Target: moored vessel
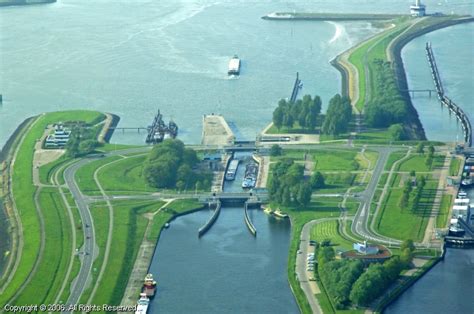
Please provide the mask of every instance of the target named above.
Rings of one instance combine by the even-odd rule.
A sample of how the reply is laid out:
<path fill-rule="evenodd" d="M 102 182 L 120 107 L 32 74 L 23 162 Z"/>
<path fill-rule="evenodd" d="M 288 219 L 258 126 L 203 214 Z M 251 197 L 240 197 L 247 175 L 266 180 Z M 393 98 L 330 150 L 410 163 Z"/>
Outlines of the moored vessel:
<path fill-rule="evenodd" d="M 240 161 L 236 159 L 233 159 L 229 164 L 225 177 L 226 180 L 230 181 L 235 179 L 236 174 L 239 164 Z"/>
<path fill-rule="evenodd" d="M 135 313 L 136 314 L 146 314 L 148 309 L 150 299 L 149 301 L 149 299 L 145 293 L 141 293 L 140 296 L 140 298 L 137 303 L 137 307 Z"/>
<path fill-rule="evenodd" d="M 238 56 L 237 55 L 233 55 L 235 56 L 229 61 L 228 71 L 228 75 L 239 75 L 240 73 L 241 62 Z"/>
<path fill-rule="evenodd" d="M 273 213 L 274 216 L 280 218 L 288 218 L 288 215 L 285 213 L 279 210 L 275 210 Z"/>
<path fill-rule="evenodd" d="M 147 274 L 144 280 L 142 291 L 145 295 L 146 297 L 150 298 L 154 296 L 155 294 L 157 282 L 154 279 L 152 274 L 150 273 L 151 274 Z"/>

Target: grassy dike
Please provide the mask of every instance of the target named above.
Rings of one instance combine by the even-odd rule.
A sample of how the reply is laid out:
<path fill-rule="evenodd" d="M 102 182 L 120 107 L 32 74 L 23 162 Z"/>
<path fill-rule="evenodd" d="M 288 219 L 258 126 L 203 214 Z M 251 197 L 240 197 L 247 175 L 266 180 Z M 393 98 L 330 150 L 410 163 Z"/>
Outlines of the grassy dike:
<path fill-rule="evenodd" d="M 23 247 L 21 252 L 16 270 L 10 281 L 0 296 L 0 304 L 6 304 L 22 289 L 26 280 L 30 277 L 31 281 L 27 288 L 40 291 L 45 291 L 33 283 L 45 286 L 53 286 L 54 277 L 47 276 L 40 280 L 36 281 L 33 270 L 37 270 L 40 275 L 47 257 L 50 238 L 54 243 L 54 235 L 48 235 L 49 231 L 45 235 L 45 257 L 41 260 L 37 260 L 40 255 L 42 233 L 40 220 L 34 199 L 36 188 L 33 184 L 32 172 L 34 148 L 36 142 L 42 135 L 46 126 L 54 122 L 72 120 L 76 121 L 81 120 L 90 123 L 98 119 L 102 116 L 99 112 L 85 111 L 71 111 L 67 112 L 57 112 L 45 114 L 38 116 L 24 135 L 22 140 L 19 144 L 17 153 L 12 167 L 12 181 L 11 192 L 21 224 L 23 232 L 20 236 L 23 238 Z M 49 219 L 49 213 L 44 211 L 45 219 Z M 23 302 L 21 292 L 18 296 L 19 302 Z M 47 296 L 43 293 L 41 301 L 46 300 Z M 53 225 L 52 229 L 59 228 L 57 225 Z M 33 300 L 28 299 L 28 304 Z"/>
<path fill-rule="evenodd" d="M 473 21 L 473 17 L 453 16 L 444 16 L 442 17 L 428 17 L 421 19 L 415 19 L 408 17 L 401 17 L 392 21 L 393 25 L 340 55 L 335 58 L 332 63 L 335 67 L 341 73 L 343 81 L 342 85 L 343 89 L 343 94 L 355 94 L 359 96 L 358 100 L 354 105 L 358 112 L 363 112 L 365 104 L 371 101 L 373 96 L 377 94 L 375 80 L 378 74 L 373 61 L 377 59 L 392 62 L 393 66 L 393 74 L 398 84 L 400 94 L 408 105 L 409 115 L 404 123 L 411 131 L 411 138 L 425 139 L 424 132 L 416 110 L 411 102 L 411 99 L 407 91 L 408 86 L 401 56 L 401 50 L 412 39 L 429 32 L 452 25 Z M 350 87 L 357 88 L 357 92 L 350 93 Z M 344 54 L 350 65 L 346 64 L 343 57 Z M 357 71 L 351 71 L 350 66 L 356 67 Z"/>

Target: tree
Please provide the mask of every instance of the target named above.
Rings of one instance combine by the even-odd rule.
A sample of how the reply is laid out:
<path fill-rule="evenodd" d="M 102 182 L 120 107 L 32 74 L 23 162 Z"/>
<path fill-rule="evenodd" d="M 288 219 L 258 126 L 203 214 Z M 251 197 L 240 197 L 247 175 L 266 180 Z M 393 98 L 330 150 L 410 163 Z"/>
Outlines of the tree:
<path fill-rule="evenodd" d="M 425 145 L 423 142 L 419 142 L 416 148 L 416 153 L 424 154 L 422 153 L 424 153 L 424 149 Z"/>
<path fill-rule="evenodd" d="M 407 239 L 402 242 L 400 246 L 400 250 L 410 249 L 408 250 L 413 251 L 416 249 L 416 248 L 412 239 Z"/>
<path fill-rule="evenodd" d="M 413 177 L 417 176 L 416 175 L 416 174 L 415 170 L 411 170 L 410 172 L 410 176 Z"/>
<path fill-rule="evenodd" d="M 283 110 L 281 107 L 277 107 L 273 113 L 273 123 L 278 130 L 283 126 L 283 122 L 284 114 Z"/>
<path fill-rule="evenodd" d="M 317 171 L 313 173 L 310 180 L 312 189 L 316 189 L 323 188 L 325 185 L 325 181 L 324 177 L 322 173 L 318 171 Z"/>
<path fill-rule="evenodd" d="M 210 171 L 199 170 L 194 166 L 199 162 L 195 151 L 185 147 L 181 141 L 174 139 L 168 139 L 154 146 L 144 164 L 142 175 L 149 186 L 157 188 L 177 188 L 181 190 L 190 187 L 195 186 L 200 180 L 200 185 L 205 187 L 210 184 L 206 183 L 209 179 Z"/>
<path fill-rule="evenodd" d="M 311 186 L 308 182 L 303 182 L 305 183 L 300 184 L 297 196 L 297 202 L 303 207 L 304 207 L 308 206 L 311 200 L 312 191 Z"/>
<path fill-rule="evenodd" d="M 392 140 L 397 141 L 403 140 L 407 138 L 406 137 L 405 131 L 402 124 L 394 124 L 390 126 L 388 130 L 391 136 Z"/>
<path fill-rule="evenodd" d="M 430 144 L 428 148 L 428 151 L 430 155 L 434 155 L 435 150 L 435 146 L 434 148 L 433 144 Z"/>
<path fill-rule="evenodd" d="M 278 156 L 282 155 L 282 150 L 281 146 L 277 145 L 279 144 L 275 144 L 271 146 L 270 151 L 270 156 Z"/>
<path fill-rule="evenodd" d="M 330 101 L 322 127 L 322 133 L 334 136 L 336 136 L 348 130 L 348 126 L 352 117 L 352 109 L 349 98 L 345 97 L 342 97 L 337 93 Z"/>
<path fill-rule="evenodd" d="M 91 140 L 93 139 L 89 140 L 81 141 L 78 148 L 81 155 L 86 155 L 94 151 L 98 144 L 99 143 L 95 140 Z"/>

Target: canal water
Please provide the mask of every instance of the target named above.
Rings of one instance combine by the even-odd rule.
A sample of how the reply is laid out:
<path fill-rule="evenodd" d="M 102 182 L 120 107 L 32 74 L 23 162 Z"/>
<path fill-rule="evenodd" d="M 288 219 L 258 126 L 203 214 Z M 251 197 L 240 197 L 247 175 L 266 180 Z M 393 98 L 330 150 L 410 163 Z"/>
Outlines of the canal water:
<path fill-rule="evenodd" d="M 213 227 L 203 237 L 198 238 L 197 231 L 211 216 L 212 211 L 207 210 L 180 217 L 171 223 L 169 228 L 162 232 L 150 269 L 158 279 L 157 295 L 151 303 L 151 313 L 298 313 L 299 311 L 288 285 L 287 274 L 287 258 L 289 243 L 290 225 L 288 221 L 278 221 L 266 215 L 260 210 L 249 210 L 249 215 L 258 231 L 258 237 L 251 236 L 244 222 L 244 211 L 242 207 L 224 207 Z"/>
<path fill-rule="evenodd" d="M 116 113 L 121 116 L 120 126 L 147 126 L 155 110 L 160 109 L 166 118 L 173 118 L 180 127 L 180 138 L 189 144 L 200 142 L 202 114 L 221 113 L 238 127 L 241 137 L 252 138 L 270 122 L 277 99 L 289 96 L 297 70 L 304 83 L 303 93 L 319 94 L 325 104 L 340 88 L 340 75 L 328 62 L 340 52 L 378 31 L 370 23 L 280 22 L 260 20 L 261 16 L 274 11 L 355 12 L 406 13 L 411 1 L 386 0 L 382 1 L 367 0 L 345 1 L 322 0 L 264 1 L 245 0 L 235 1 L 226 0 L 98 1 L 62 0 L 53 5 L 0 8 L 0 92 L 4 96 L 0 108 L 0 147 L 25 117 L 47 111 L 86 108 Z M 151 267 L 159 282 L 158 296 L 152 302 L 152 313 L 182 313 L 199 311 L 206 313 L 292 313 L 298 311 L 287 282 L 286 269 L 290 224 L 271 220 L 260 211 L 250 211 L 259 236 L 253 239 L 244 224 L 242 208 L 224 208 L 217 222 L 203 238 L 197 239 L 197 230 L 210 217 L 210 212 L 204 211 L 177 218 L 161 236 Z M 449 96 L 467 111 L 472 112 L 472 79 L 473 23 L 438 31 L 410 43 L 403 51 L 410 87 L 425 88 L 432 86 L 423 49 L 426 38 L 431 38 L 440 69 Z M 425 277 L 412 287 L 415 299 L 424 296 L 431 313 L 438 313 L 444 298 L 468 305 L 473 291 L 458 289 L 458 283 L 446 279 L 456 272 L 458 278 L 472 276 L 472 263 L 457 263 L 466 253 L 450 250 L 444 263 L 452 268 L 437 267 L 432 272 L 439 275 L 436 284 L 425 284 Z M 454 140 L 458 132 L 455 120 L 449 121 L 435 99 L 419 96 L 414 101 L 429 139 Z M 427 0 L 428 10 L 474 14 L 471 0 L 444 1 Z M 237 53 L 243 62 L 242 75 L 237 79 L 229 79 L 226 73 L 228 60 Z M 142 143 L 144 134 L 131 133 L 115 134 L 112 141 L 122 143 Z M 414 302 L 403 295 L 391 313 L 411 313 L 405 309 Z M 416 289 L 429 286 L 430 290 Z"/>

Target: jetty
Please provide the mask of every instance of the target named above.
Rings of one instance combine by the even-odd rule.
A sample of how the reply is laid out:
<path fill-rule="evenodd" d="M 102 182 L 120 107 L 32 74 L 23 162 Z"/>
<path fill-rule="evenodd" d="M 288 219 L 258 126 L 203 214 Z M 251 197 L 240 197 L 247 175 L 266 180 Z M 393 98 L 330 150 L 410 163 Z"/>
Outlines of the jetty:
<path fill-rule="evenodd" d="M 155 116 L 151 125 L 147 128 L 148 132 L 145 143 L 150 144 L 156 144 L 161 142 L 167 137 L 176 138 L 178 131 L 178 126 L 171 120 L 168 125 L 166 125 L 161 114 L 159 110 Z"/>
<path fill-rule="evenodd" d="M 233 132 L 228 124 L 222 115 L 212 114 L 210 115 L 204 115 L 203 118 L 202 145 L 211 146 L 233 146 L 235 142 L 235 136 Z"/>
<path fill-rule="evenodd" d="M 296 76 L 296 78 L 294 84 L 291 95 L 289 99 L 291 103 L 294 103 L 296 101 L 298 94 L 299 91 L 302 87 L 302 83 L 300 79 L 299 78 L 299 74 L 297 71 Z"/>
<path fill-rule="evenodd" d="M 305 20 L 328 21 L 356 21 L 379 20 L 389 20 L 397 18 L 408 15 L 396 14 L 371 14 L 349 13 L 311 13 L 283 12 L 273 12 L 262 17 L 262 19 L 269 20 Z"/>
<path fill-rule="evenodd" d="M 472 146 L 472 126 L 468 117 L 465 112 L 446 95 L 442 84 L 439 72 L 434 55 L 432 48 L 431 42 L 427 42 L 425 48 L 427 57 L 431 71 L 434 83 L 438 98 L 442 105 L 446 106 L 449 109 L 450 113 L 453 113 L 462 126 L 464 135 L 464 141 L 468 146 Z"/>

